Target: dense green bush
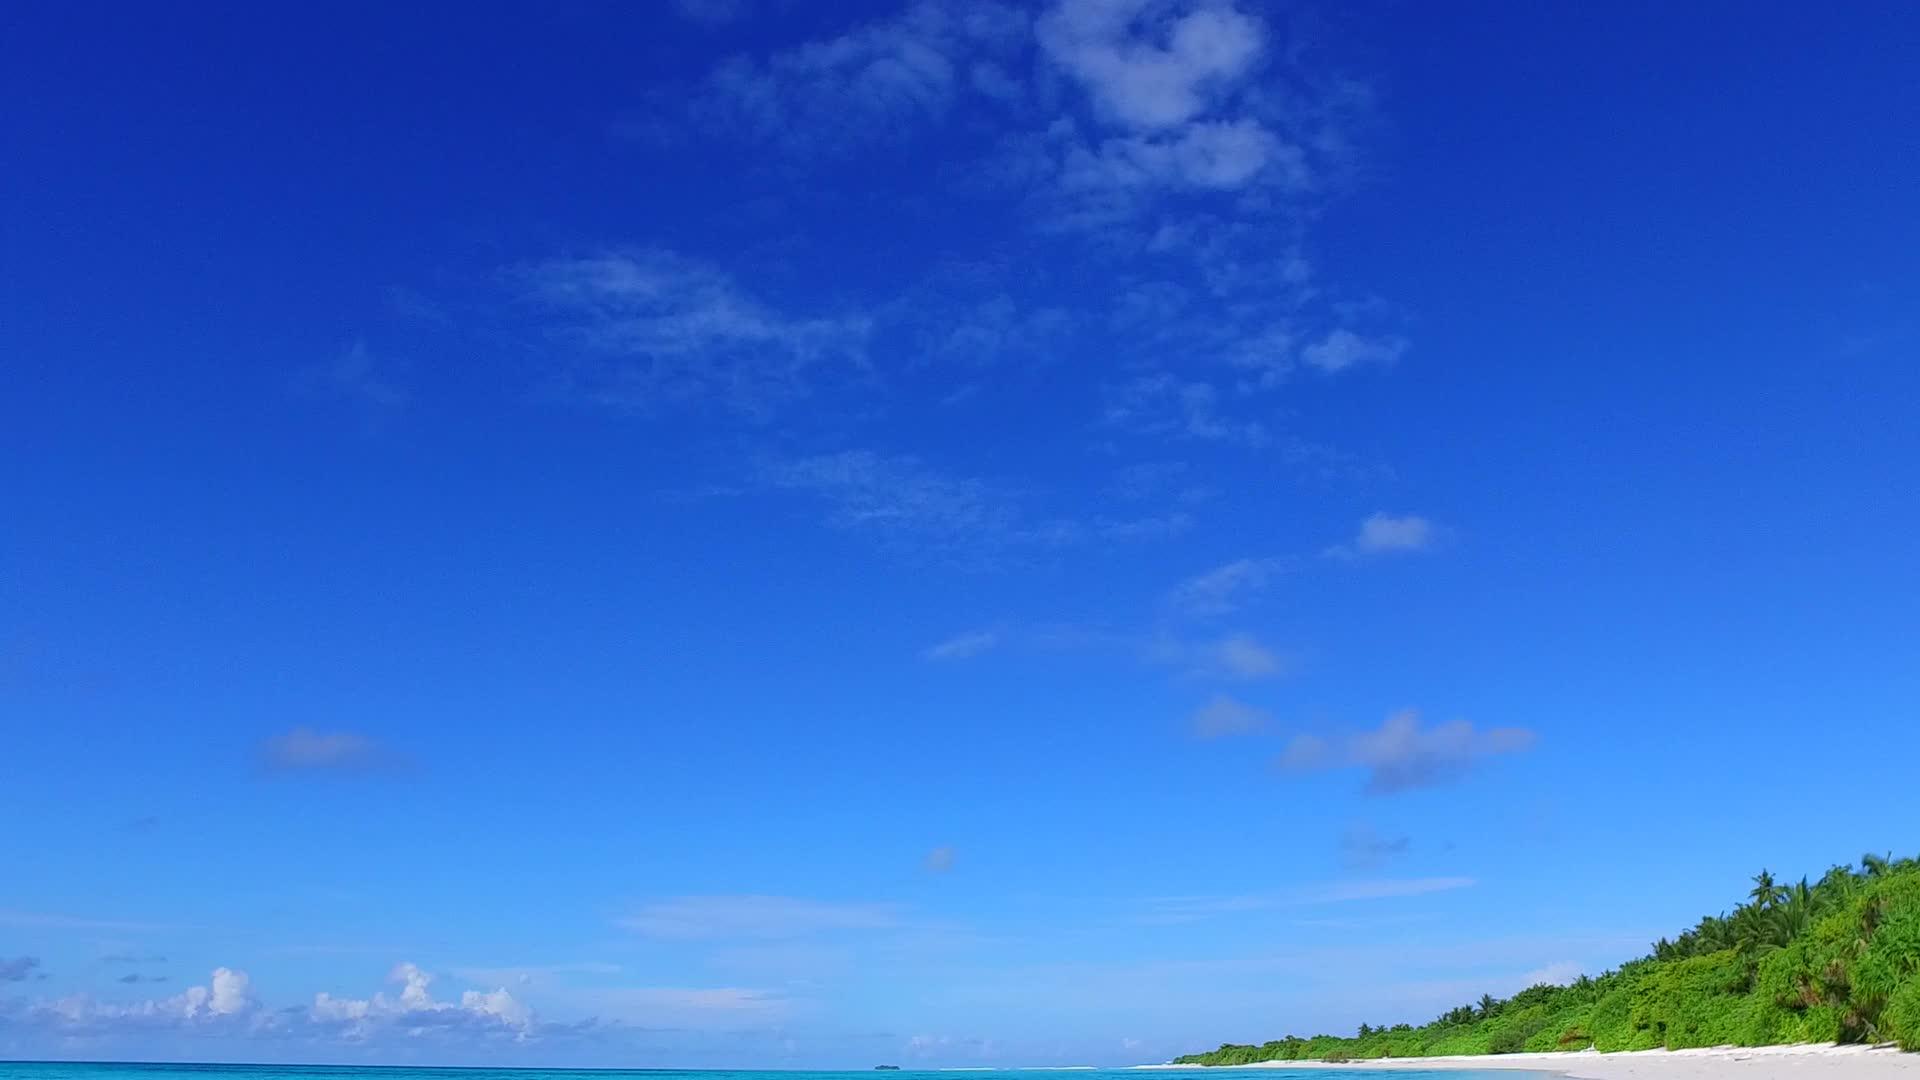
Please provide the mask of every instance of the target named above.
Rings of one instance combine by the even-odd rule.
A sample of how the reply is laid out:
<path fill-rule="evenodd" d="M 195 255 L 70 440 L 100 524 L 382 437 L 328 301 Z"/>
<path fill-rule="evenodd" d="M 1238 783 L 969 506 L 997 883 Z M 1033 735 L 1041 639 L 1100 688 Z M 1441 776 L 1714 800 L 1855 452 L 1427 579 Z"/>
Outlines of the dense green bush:
<path fill-rule="evenodd" d="M 1867 857 L 1859 870 L 1836 865 L 1814 884 L 1779 885 L 1765 871 L 1756 876 L 1746 900 L 1729 914 L 1706 917 L 1674 938 L 1657 941 L 1650 954 L 1595 978 L 1582 977 L 1568 986 L 1531 986 L 1503 1002 L 1490 996 L 1452 1010 L 1425 1026 L 1362 1027 L 1356 1037 L 1288 1037 L 1258 1046 L 1227 1044 L 1211 1052 L 1175 1059 L 1185 1064 L 1238 1064 L 1274 1060 L 1342 1060 L 1585 1049 L 1618 1050 L 1821 1042 L 1892 1041 L 1909 1050 L 1920 1050 L 1920 862 Z"/>

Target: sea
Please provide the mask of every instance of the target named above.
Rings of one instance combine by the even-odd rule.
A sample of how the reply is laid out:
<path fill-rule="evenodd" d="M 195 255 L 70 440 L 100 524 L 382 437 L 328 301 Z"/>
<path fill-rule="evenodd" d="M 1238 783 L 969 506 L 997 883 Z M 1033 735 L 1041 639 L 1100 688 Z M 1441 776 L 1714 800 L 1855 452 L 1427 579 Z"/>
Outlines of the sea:
<path fill-rule="evenodd" d="M 1226 1072 L 1206 1069 L 1037 1069 L 857 1070 L 839 1071 L 783 1070 L 563 1069 L 321 1065 L 275 1065 L 143 1063 L 0 1062 L 0 1080 L 879 1080 L 966 1080 L 957 1074 L 1002 1073 L 1067 1073 L 1074 1080 L 1197 1080 L 1203 1074 L 1210 1080 L 1237 1077 L 1246 1080 L 1381 1080 L 1378 1070 L 1317 1068 L 1296 1070 L 1282 1068 Z M 1457 1080 L 1512 1080 L 1525 1074 L 1510 1070 L 1405 1070 L 1393 1070 L 1391 1077 Z"/>

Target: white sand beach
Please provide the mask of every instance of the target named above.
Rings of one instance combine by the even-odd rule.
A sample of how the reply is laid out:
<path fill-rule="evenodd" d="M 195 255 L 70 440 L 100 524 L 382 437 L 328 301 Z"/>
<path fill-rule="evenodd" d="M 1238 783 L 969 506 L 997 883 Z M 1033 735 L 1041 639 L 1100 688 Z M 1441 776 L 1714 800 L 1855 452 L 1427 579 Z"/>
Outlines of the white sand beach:
<path fill-rule="evenodd" d="M 1557 1073 L 1579 1080 L 1748 1080 L 1777 1077 L 1793 1080 L 1884 1080 L 1920 1078 L 1920 1054 L 1904 1053 L 1892 1048 L 1825 1045 L 1796 1045 L 1753 1048 L 1728 1047 L 1675 1051 L 1537 1053 L 1386 1059 L 1346 1063 L 1275 1061 L 1219 1068 L 1232 1069 L 1268 1069 L 1469 1070 L 1508 1069 Z M 1143 1068 L 1181 1068 L 1162 1065 Z"/>

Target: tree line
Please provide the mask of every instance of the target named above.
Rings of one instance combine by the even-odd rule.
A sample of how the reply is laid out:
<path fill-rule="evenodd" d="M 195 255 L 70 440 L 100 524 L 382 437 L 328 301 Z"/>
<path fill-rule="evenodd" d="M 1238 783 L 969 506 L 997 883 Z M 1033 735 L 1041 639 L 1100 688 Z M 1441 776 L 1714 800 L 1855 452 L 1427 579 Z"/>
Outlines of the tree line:
<path fill-rule="evenodd" d="M 1765 869 L 1753 877 L 1750 891 L 1730 912 L 1707 916 L 1677 935 L 1654 942 L 1648 954 L 1595 977 L 1582 976 L 1565 985 L 1538 984 L 1502 1000 L 1489 994 L 1449 1010 L 1425 1025 L 1360 1026 L 1354 1036 L 1291 1036 L 1257 1045 L 1225 1044 L 1213 1051 L 1176 1058 L 1178 1064 L 1228 1065 L 1280 1060 L 1339 1060 L 1596 1049 L 1603 1051 L 1822 1042 L 1894 1043 L 1907 1050 L 1920 1050 L 1920 860 L 1867 855 L 1856 865 L 1835 865 L 1816 881 L 1781 882 Z"/>

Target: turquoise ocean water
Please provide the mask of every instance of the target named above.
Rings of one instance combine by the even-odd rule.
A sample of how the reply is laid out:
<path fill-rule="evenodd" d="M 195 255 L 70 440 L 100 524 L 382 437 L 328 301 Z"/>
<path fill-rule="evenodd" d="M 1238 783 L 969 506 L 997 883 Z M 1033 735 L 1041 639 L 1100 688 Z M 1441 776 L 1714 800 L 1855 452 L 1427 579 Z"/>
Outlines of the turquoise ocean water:
<path fill-rule="evenodd" d="M 1065 1074 L 1059 1080 L 1197 1080 L 1203 1072 L 1209 1080 L 1237 1077 L 1243 1080 L 1356 1080 L 1363 1077 L 1378 1080 L 1384 1075 L 1415 1080 L 1446 1077 L 1450 1080 L 1510 1080 L 1526 1074 L 1513 1071 L 1403 1070 L 1389 1074 L 1361 1069 L 1272 1070 L 1223 1072 L 1211 1070 L 1144 1071 L 1123 1069 L 1068 1070 L 830 1071 L 706 1070 L 641 1069 L 625 1070 L 444 1068 L 290 1065 L 0 1062 L 0 1080 L 627 1080 L 875 1080 L 881 1076 L 897 1080 L 961 1080 L 981 1072 L 1014 1073 L 1036 1079 L 1053 1072 Z"/>

